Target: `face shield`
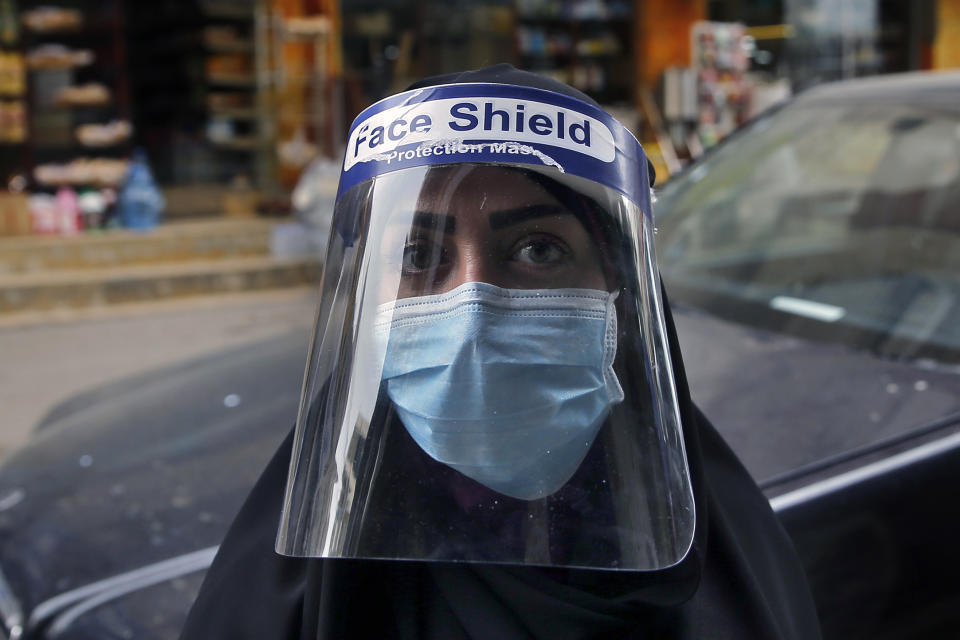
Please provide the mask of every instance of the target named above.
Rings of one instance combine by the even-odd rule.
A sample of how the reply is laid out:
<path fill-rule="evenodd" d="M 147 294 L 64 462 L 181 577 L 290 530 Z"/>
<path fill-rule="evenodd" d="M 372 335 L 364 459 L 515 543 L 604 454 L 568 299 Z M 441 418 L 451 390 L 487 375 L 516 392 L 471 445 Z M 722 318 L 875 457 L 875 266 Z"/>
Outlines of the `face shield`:
<path fill-rule="evenodd" d="M 684 559 L 694 536 L 694 510 L 653 250 L 647 162 L 640 145 L 624 127 L 600 109 L 559 93 L 511 85 L 458 83 L 403 93 L 373 105 L 358 117 L 350 133 L 322 283 L 320 307 L 306 372 L 277 544 L 278 553 L 295 556 L 470 562 L 649 571 L 670 567 Z"/>

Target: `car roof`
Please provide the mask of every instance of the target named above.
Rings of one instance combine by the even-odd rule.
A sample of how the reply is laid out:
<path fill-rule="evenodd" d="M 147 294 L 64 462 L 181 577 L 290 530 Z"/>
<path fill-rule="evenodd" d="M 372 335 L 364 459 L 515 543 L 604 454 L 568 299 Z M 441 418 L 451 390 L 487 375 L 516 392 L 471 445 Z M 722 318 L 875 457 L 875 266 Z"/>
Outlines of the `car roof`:
<path fill-rule="evenodd" d="M 795 104 L 813 104 L 843 102 L 872 102 L 934 105 L 960 110 L 960 71 L 931 71 L 902 73 L 825 83 L 800 93 L 795 100 Z"/>

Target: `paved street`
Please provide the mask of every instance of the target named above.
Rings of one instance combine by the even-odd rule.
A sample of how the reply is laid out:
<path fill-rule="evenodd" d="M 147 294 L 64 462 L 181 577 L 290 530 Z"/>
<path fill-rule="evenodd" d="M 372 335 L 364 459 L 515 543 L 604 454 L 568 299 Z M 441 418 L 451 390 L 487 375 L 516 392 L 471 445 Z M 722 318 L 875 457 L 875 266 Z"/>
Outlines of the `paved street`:
<path fill-rule="evenodd" d="M 205 353 L 258 340 L 290 329 L 313 325 L 316 296 L 311 288 L 255 294 L 209 297 L 190 300 L 112 307 L 63 315 L 0 317 L 0 456 L 27 439 L 30 430 L 52 406 L 75 393 L 131 374 Z"/>

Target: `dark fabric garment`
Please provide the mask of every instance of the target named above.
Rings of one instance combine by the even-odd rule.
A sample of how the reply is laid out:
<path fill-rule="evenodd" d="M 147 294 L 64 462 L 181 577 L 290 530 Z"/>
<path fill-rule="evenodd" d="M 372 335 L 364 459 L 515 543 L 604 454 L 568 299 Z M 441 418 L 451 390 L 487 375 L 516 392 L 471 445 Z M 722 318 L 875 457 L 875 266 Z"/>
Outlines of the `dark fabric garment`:
<path fill-rule="evenodd" d="M 517 69 L 509 64 L 503 63 L 480 69 L 463 71 L 426 78 L 409 86 L 407 90 L 411 90 L 446 84 L 475 83 L 485 83 L 508 84 L 542 89 L 570 96 L 600 108 L 599 104 L 592 98 L 580 91 L 565 84 L 560 83 L 548 77 Z"/>
<path fill-rule="evenodd" d="M 408 640 L 645 638 L 734 640 L 765 639 L 816 640 L 820 635 L 815 609 L 802 570 L 790 542 L 768 504 L 740 462 L 691 401 L 669 311 L 667 321 L 697 506 L 698 525 L 693 549 L 685 561 L 671 570 L 649 573 L 566 570 L 442 563 L 286 558 L 273 552 L 292 443 L 292 433 L 276 453 L 232 526 L 208 574 L 185 627 L 181 640 L 353 639 L 364 638 Z"/>

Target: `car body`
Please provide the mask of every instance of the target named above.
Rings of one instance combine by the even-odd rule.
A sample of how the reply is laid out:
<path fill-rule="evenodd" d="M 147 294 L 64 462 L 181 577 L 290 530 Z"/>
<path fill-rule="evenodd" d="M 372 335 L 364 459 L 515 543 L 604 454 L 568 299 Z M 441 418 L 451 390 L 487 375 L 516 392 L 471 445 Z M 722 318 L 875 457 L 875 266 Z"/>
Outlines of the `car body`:
<path fill-rule="evenodd" d="M 960 633 L 959 592 L 952 575 L 960 565 L 960 552 L 952 542 L 960 532 L 960 521 L 951 505 L 960 444 L 960 73 L 894 75 L 822 86 L 755 120 L 660 191 L 656 206 L 658 260 L 676 321 L 693 396 L 752 472 L 791 534 L 807 570 L 827 638 L 957 637 Z"/>
<path fill-rule="evenodd" d="M 0 584 L 0 613 L 9 629 L 20 625 L 26 637 L 103 638 L 175 638 L 215 549 L 253 483 L 294 423 L 309 336 L 303 329 L 250 345 L 159 369 L 81 394 L 54 408 L 39 424 L 30 443 L 5 461 L 0 476 L 0 565 L 4 584 Z"/>
<path fill-rule="evenodd" d="M 960 556 L 953 542 L 960 532 L 951 502 L 953 469 L 960 464 L 960 352 L 952 319 L 959 317 L 960 203 L 957 199 L 960 149 L 960 74 L 919 74 L 834 84 L 812 90 L 745 127 L 658 192 L 658 249 L 694 399 L 709 415 L 765 491 L 794 541 L 811 581 L 827 638 L 951 637 L 960 633 L 959 589 L 951 581 Z M 83 394 L 52 410 L 31 441 L 0 467 L 0 616 L 10 636 L 33 638 L 174 638 L 229 522 L 269 457 L 293 426 L 309 335 L 298 331 L 263 343 L 151 372 Z M 935 119 L 934 151 L 898 132 L 921 132 Z M 819 166 L 800 157 L 803 143 L 826 159 Z M 905 281 L 898 274 L 913 263 L 931 267 Z M 912 188 L 906 175 L 919 166 L 920 187 Z M 896 245 L 898 269 L 884 251 Z M 845 170 L 854 176 L 855 189 L 843 181 Z M 883 168 L 879 183 L 867 179 Z"/>

